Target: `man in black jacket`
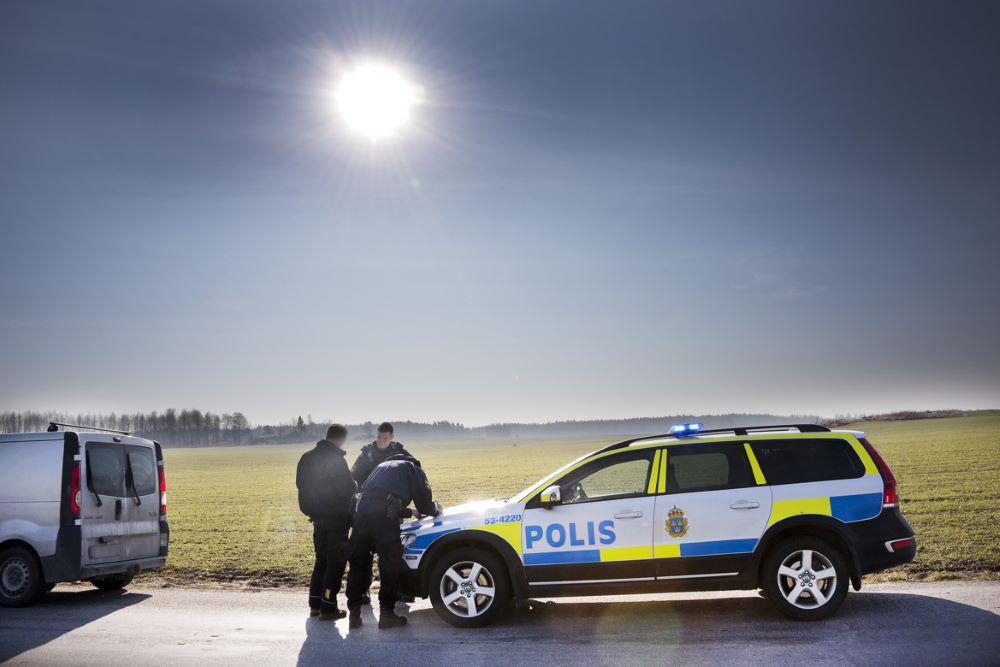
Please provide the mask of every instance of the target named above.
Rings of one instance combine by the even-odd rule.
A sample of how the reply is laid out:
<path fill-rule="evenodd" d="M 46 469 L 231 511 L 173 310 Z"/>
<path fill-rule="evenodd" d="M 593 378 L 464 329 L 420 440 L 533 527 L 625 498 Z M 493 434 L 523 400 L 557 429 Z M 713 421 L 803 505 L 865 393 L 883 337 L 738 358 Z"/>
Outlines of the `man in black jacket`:
<path fill-rule="evenodd" d="M 398 454 L 402 454 L 413 457 L 400 443 L 393 440 L 394 434 L 394 427 L 388 422 L 383 422 L 378 426 L 376 440 L 362 447 L 361 451 L 355 462 L 351 472 L 359 488 L 363 485 L 376 466 L 391 456 Z"/>
<path fill-rule="evenodd" d="M 349 628 L 360 628 L 362 624 L 360 612 L 363 594 L 367 592 L 370 581 L 372 554 L 378 553 L 380 581 L 379 602 L 380 608 L 379 629 L 399 627 L 406 624 L 406 618 L 395 614 L 394 607 L 398 597 L 399 581 L 405 567 L 400 536 L 400 519 L 415 516 L 438 516 L 441 507 L 433 500 L 431 487 L 417 460 L 404 454 L 390 456 L 376 467 L 368 477 L 361 490 L 355 511 L 350 548 L 350 569 L 348 575 L 347 593 L 350 616 Z M 412 501 L 416 507 L 416 512 L 407 507 Z"/>
<path fill-rule="evenodd" d="M 297 468 L 296 480 L 300 510 L 309 517 L 314 526 L 314 543 L 316 559 L 310 582 L 309 601 L 312 616 L 319 616 L 320 620 L 333 620 L 344 617 L 346 613 L 338 609 L 337 600 L 346 565 L 348 537 L 351 519 L 351 503 L 356 486 L 347 465 L 343 447 L 347 434 L 346 428 L 338 423 L 329 427 L 325 439 L 318 442 L 313 449 L 302 455 Z"/>

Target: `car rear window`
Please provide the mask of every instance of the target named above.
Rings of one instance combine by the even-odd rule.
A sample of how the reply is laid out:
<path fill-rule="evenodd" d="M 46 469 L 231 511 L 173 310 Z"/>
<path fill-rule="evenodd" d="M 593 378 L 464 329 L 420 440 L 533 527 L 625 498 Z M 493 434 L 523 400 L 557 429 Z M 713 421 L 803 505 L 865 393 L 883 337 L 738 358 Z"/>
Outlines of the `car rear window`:
<path fill-rule="evenodd" d="M 124 497 L 124 462 L 121 453 L 121 446 L 104 443 L 87 443 L 86 447 L 87 469 L 87 483 L 90 490 L 102 496 Z"/>
<path fill-rule="evenodd" d="M 667 493 L 679 493 L 748 487 L 756 484 L 742 443 L 719 443 L 672 446 L 668 449 L 667 466 Z"/>
<path fill-rule="evenodd" d="M 777 485 L 859 478 L 864 474 L 864 465 L 848 442 L 838 439 L 791 439 L 778 441 L 757 441 L 750 444 L 768 484 Z"/>
<path fill-rule="evenodd" d="M 152 494 L 158 492 L 158 476 L 155 456 L 153 451 L 147 447 L 129 445 L 126 450 L 132 475 L 132 485 L 136 493 L 141 496 Z"/>

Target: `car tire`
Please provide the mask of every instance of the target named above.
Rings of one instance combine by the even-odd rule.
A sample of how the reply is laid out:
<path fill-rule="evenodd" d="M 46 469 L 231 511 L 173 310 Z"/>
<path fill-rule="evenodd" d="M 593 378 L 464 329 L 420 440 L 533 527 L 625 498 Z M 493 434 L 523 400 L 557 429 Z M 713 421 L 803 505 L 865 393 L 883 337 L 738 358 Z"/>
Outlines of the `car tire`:
<path fill-rule="evenodd" d="M 0 606 L 9 607 L 23 607 L 32 604 L 43 592 L 44 582 L 40 564 L 35 554 L 31 549 L 21 546 L 16 546 L 5 549 L 0 555 Z"/>
<path fill-rule="evenodd" d="M 91 580 L 91 583 L 100 590 L 105 591 L 110 591 L 121 590 L 130 584 L 134 577 L 132 574 L 120 574 Z"/>
<path fill-rule="evenodd" d="M 506 566 L 501 559 L 488 550 L 477 548 L 460 548 L 443 554 L 436 560 L 431 569 L 429 584 L 431 603 L 441 619 L 453 626 L 463 628 L 482 627 L 490 624 L 504 614 L 511 596 L 509 577 Z"/>
<path fill-rule="evenodd" d="M 782 541 L 769 550 L 763 565 L 761 585 L 767 597 L 783 614 L 797 620 L 814 621 L 826 618 L 836 612 L 846 597 L 849 585 L 849 576 L 845 559 L 840 550 L 820 538 L 803 536 L 790 538 Z"/>

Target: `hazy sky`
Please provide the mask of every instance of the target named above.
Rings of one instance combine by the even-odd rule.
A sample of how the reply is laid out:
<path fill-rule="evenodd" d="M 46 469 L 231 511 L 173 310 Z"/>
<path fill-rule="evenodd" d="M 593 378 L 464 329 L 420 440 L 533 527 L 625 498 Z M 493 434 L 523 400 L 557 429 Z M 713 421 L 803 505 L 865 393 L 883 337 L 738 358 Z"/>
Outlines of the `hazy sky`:
<path fill-rule="evenodd" d="M 0 16 L 0 409 L 141 410 L 188 407 L 245 413 L 255 422 L 295 418 L 458 420 L 466 423 L 739 411 L 829 414 L 909 408 L 1000 407 L 1000 4 L 952 2 L 430 2 L 381 3 L 89 2 L 1 2 Z M 393 63 L 425 93 L 403 134 L 375 146 L 345 130 L 329 95 L 343 72 L 368 58 Z"/>

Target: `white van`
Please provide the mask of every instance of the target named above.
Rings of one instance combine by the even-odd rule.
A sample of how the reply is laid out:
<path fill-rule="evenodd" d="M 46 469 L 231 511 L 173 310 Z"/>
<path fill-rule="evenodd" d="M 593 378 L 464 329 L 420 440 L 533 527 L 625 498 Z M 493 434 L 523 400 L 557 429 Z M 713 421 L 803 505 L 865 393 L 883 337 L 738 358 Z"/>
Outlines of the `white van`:
<path fill-rule="evenodd" d="M 0 606 L 16 607 L 28 605 L 59 582 L 86 580 L 105 591 L 127 586 L 137 572 L 165 566 L 170 537 L 166 514 L 166 486 L 162 450 L 158 443 L 118 432 L 57 431 L 54 424 L 49 432 L 0 435 Z"/>

